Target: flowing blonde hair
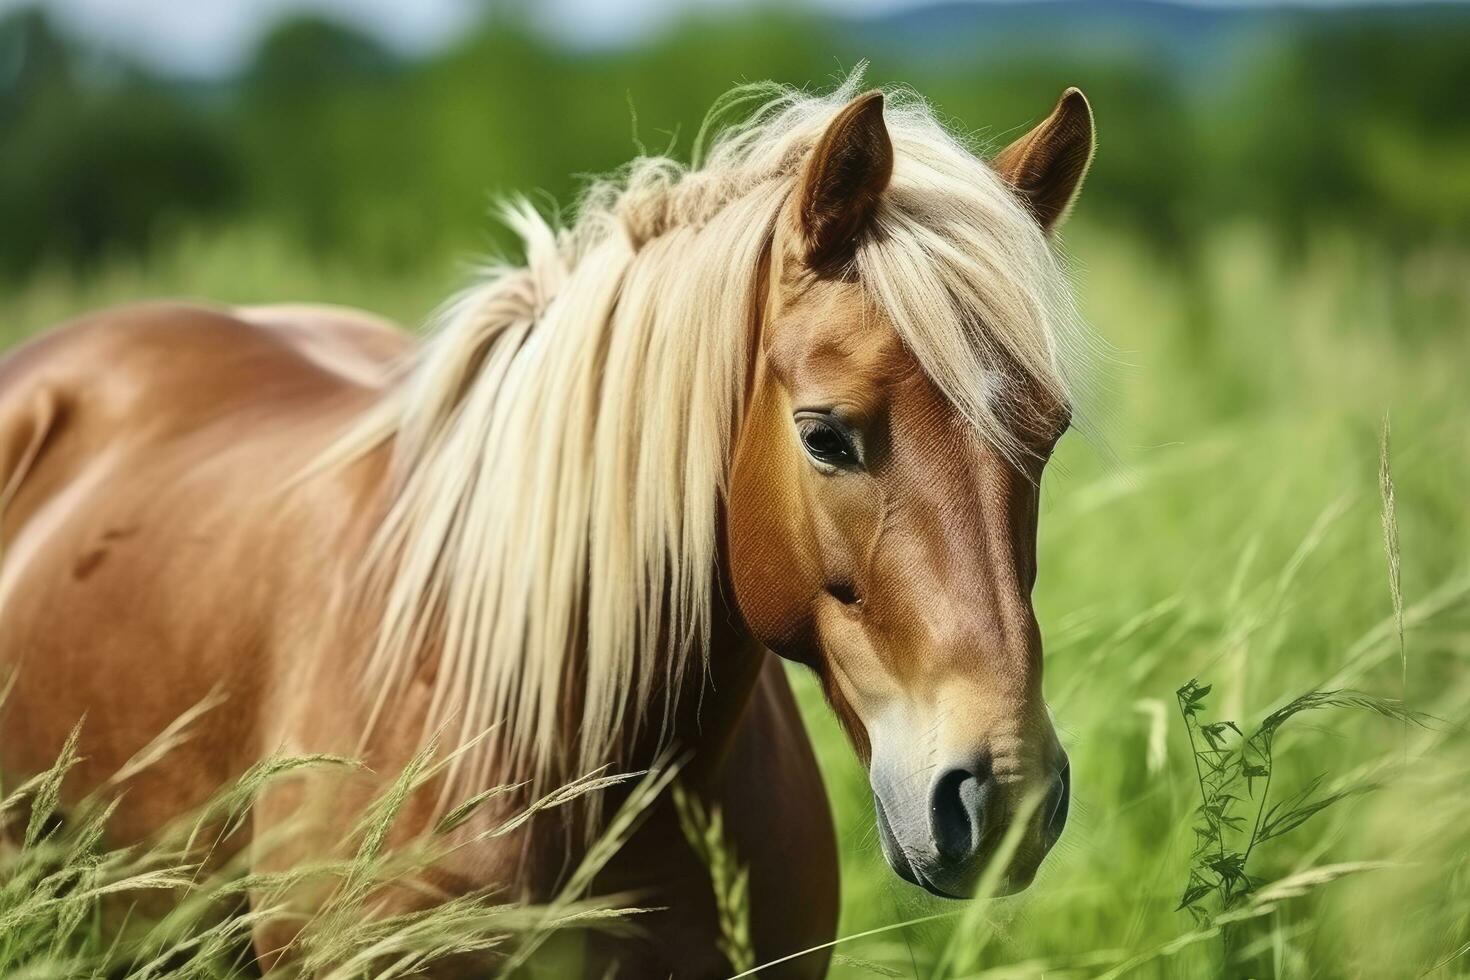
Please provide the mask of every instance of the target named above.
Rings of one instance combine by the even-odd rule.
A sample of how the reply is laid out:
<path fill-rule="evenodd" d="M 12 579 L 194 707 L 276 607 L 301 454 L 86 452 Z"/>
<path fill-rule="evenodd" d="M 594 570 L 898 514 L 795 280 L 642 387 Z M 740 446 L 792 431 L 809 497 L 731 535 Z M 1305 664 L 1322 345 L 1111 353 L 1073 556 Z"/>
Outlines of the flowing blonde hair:
<path fill-rule="evenodd" d="M 858 72 L 825 97 L 767 85 L 736 89 L 713 109 L 688 168 L 662 156 L 636 159 L 618 176 L 592 183 L 569 226 L 557 229 L 523 201 L 505 206 L 503 218 L 525 243 L 524 265 L 496 267 L 444 308 L 399 382 L 338 447 L 347 459 L 391 440 L 391 501 L 368 560 L 383 616 L 365 676 L 379 707 L 408 681 L 424 651 L 438 651 L 429 723 L 467 740 L 492 727 L 494 748 L 457 773 L 467 787 L 485 782 L 493 757 L 510 764 L 519 779 L 613 762 L 662 692 L 666 711 L 709 636 L 717 553 L 717 515 L 743 400 L 760 261 L 812 146 L 860 85 Z M 891 93 L 884 113 L 894 150 L 894 174 L 855 257 L 859 279 L 936 385 L 980 435 L 1012 457 L 1024 451 L 1004 418 L 1026 380 L 1065 406 L 1073 401 L 1081 335 L 1065 283 L 1042 232 L 1001 178 L 909 92 Z M 755 105 L 743 121 L 721 126 L 720 120 Z"/>

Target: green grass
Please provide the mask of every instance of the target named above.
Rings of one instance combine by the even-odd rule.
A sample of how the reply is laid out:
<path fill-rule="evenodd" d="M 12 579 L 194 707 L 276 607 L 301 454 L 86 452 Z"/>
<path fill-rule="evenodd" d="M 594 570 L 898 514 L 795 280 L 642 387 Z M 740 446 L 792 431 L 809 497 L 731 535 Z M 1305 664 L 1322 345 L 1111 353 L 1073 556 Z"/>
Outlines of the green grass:
<path fill-rule="evenodd" d="M 1253 226 L 1212 230 L 1182 267 L 1102 229 L 1079 227 L 1070 238 L 1084 310 L 1117 352 L 1100 409 L 1117 462 L 1077 439 L 1067 439 L 1046 479 L 1037 606 L 1046 642 L 1046 691 L 1074 768 L 1073 820 L 1032 888 L 1016 898 L 959 905 L 928 899 L 894 877 L 877 852 L 866 778 L 806 676 L 793 672 L 833 802 L 843 856 L 843 936 L 833 976 L 1461 976 L 1470 974 L 1470 745 L 1470 456 L 1470 252 L 1444 247 L 1400 255 L 1350 235 L 1323 232 L 1287 254 Z M 245 230 L 166 246 L 148 263 L 116 261 L 86 280 L 50 273 L 0 297 L 0 336 L 13 341 L 75 312 L 124 299 L 173 294 L 240 302 L 307 298 L 361 304 L 412 323 L 456 284 L 452 267 L 387 280 L 302 261 L 264 231 Z M 1250 886 L 1234 899 L 1202 898 L 1203 918 L 1180 907 L 1195 861 L 1202 783 L 1176 692 L 1194 679 L 1212 687 L 1197 717 L 1255 733 L 1275 710 L 1312 691 L 1357 690 L 1438 719 L 1421 727 L 1372 712 L 1330 706 L 1300 714 L 1273 731 L 1270 799 L 1289 800 L 1311 787 L 1342 798 L 1249 850 Z M 55 916 L 7 967 L 47 976 L 83 935 L 93 957 L 112 940 L 100 923 L 84 916 L 64 942 Z M 35 889 L 27 859 L 5 856 L 4 897 Z M 719 856 L 724 892 L 738 895 L 739 854 Z M 1250 823 L 1264 788 L 1256 779 L 1235 810 Z M 720 835 L 709 814 L 696 830 L 713 855 Z M 1221 729 L 1223 759 L 1243 750 L 1233 731 Z M 1379 453 L 1386 416 L 1391 426 L 1390 453 Z M 0 897 L 0 920 L 16 907 Z"/>

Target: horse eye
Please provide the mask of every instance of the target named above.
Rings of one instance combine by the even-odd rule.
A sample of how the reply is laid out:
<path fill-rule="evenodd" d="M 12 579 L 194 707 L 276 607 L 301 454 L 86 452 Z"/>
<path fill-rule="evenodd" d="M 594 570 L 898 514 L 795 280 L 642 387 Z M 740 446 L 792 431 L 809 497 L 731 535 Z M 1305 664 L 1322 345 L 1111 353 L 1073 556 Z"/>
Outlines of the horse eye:
<path fill-rule="evenodd" d="M 852 440 L 845 430 L 829 418 L 813 414 L 802 414 L 797 417 L 799 437 L 806 452 L 819 466 L 831 468 L 836 467 L 852 467 L 858 465 L 859 459 Z"/>

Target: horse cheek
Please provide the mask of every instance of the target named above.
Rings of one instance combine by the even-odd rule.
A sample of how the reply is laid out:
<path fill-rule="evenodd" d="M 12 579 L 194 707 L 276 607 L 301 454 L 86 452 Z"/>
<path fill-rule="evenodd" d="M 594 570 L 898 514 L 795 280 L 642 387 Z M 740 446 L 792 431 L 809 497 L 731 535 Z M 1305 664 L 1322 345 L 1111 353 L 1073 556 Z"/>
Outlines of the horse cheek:
<path fill-rule="evenodd" d="M 729 564 L 732 590 L 747 628 L 756 639 L 783 658 L 815 666 L 817 651 L 814 612 L 822 587 L 819 557 L 810 522 L 806 519 L 798 483 L 785 473 L 775 453 L 749 453 L 732 469 L 728 513 Z"/>

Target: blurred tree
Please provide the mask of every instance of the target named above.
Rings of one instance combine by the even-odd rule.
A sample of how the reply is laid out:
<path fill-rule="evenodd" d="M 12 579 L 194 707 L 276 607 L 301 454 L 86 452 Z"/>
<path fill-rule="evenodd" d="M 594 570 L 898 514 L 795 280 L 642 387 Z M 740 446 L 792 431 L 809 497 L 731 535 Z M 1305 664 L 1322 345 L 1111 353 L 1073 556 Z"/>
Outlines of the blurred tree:
<path fill-rule="evenodd" d="M 69 85 L 72 77 L 70 51 L 39 8 L 19 10 L 0 20 L 0 126 L 7 126 L 14 122 L 24 104 L 42 95 L 46 90 Z"/>
<path fill-rule="evenodd" d="M 1446 233 L 1470 234 L 1470 117 L 1460 104 L 1470 85 L 1470 20 L 1456 11 L 1415 11 L 1413 18 L 1389 19 L 1381 9 L 1316 26 L 1303 21 L 1254 61 L 1222 114 L 1233 120 L 1233 132 L 1207 145 L 1207 158 L 1216 162 L 1211 182 L 1240 209 L 1267 216 L 1289 241 L 1300 241 L 1308 227 L 1349 224 L 1404 243 Z"/>
<path fill-rule="evenodd" d="M 635 47 L 573 49 L 535 31 L 528 1 L 489 6 L 483 23 L 436 56 L 406 62 L 360 31 L 317 17 L 295 17 L 269 31 L 242 75 L 210 89 L 158 81 L 134 68 L 90 71 L 97 57 L 59 36 L 37 11 L 12 14 L 0 27 L 0 273 L 23 274 L 49 254 L 84 263 L 111 249 L 144 249 L 160 224 L 249 220 L 280 229 L 309 249 L 379 270 L 442 262 L 450 255 L 508 245 L 484 218 L 493 194 L 525 192 L 544 205 L 572 203 L 585 174 L 611 171 L 639 152 L 687 154 L 709 104 L 734 84 L 767 78 L 824 88 L 868 56 L 872 83 L 909 83 L 991 151 L 1046 113 L 1064 84 L 1080 84 L 1098 112 L 1101 148 L 1081 215 L 1138 232 L 1168 261 L 1190 267 L 1204 228 L 1242 218 L 1260 219 L 1290 241 L 1318 224 L 1348 224 L 1403 243 L 1428 235 L 1470 239 L 1470 118 L 1458 105 L 1470 83 L 1470 14 L 1463 8 L 1188 11 L 1146 24 L 1135 9 L 1029 4 L 918 10 L 879 23 L 820 16 L 767 4 L 688 17 Z M 1085 14 L 1109 31 L 1058 29 Z M 1013 45 L 984 33 L 1012 31 Z"/>
<path fill-rule="evenodd" d="M 400 68 L 392 55 L 378 42 L 364 34 L 329 20 L 313 16 L 299 16 L 280 22 L 262 39 L 252 62 L 244 71 L 239 83 L 247 99 L 284 104 L 319 98 L 331 91 L 390 79 Z"/>
<path fill-rule="evenodd" d="M 136 72 L 126 71 L 104 86 L 81 79 L 66 45 L 38 12 L 23 12 L 0 24 L 0 51 L 19 52 L 20 66 L 5 68 L 0 96 L 0 125 L 3 136 L 0 172 L 0 268 L 11 274 L 22 274 L 47 257 L 84 265 L 113 249 L 142 250 L 161 227 L 171 222 L 196 222 L 224 215 L 237 198 L 240 183 L 236 160 L 214 126 L 177 95 Z"/>

